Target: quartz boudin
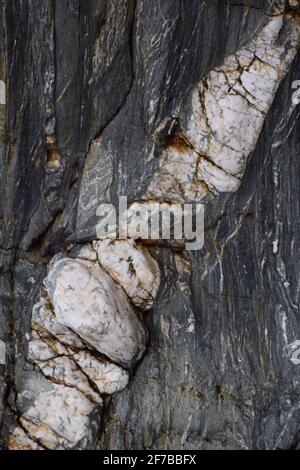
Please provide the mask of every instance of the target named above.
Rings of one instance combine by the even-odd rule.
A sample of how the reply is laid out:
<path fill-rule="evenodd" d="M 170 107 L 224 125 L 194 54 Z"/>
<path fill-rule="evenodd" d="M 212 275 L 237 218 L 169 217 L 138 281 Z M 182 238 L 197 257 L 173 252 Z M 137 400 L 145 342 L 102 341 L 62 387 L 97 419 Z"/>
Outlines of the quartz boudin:
<path fill-rule="evenodd" d="M 223 65 L 216 68 L 203 78 L 191 94 L 190 107 L 186 118 L 176 124 L 177 134 L 167 141 L 166 150 L 161 154 L 160 166 L 149 186 L 146 197 L 171 202 L 195 202 L 203 200 L 208 194 L 213 195 L 220 193 L 237 191 L 246 168 L 247 158 L 255 148 L 267 114 L 272 104 L 279 85 L 289 70 L 289 66 L 296 54 L 300 38 L 300 24 L 299 19 L 283 15 L 273 17 L 254 40 L 226 59 Z M 282 32 L 290 31 L 282 42 Z"/>
<path fill-rule="evenodd" d="M 52 260 L 48 268 L 48 274 L 44 282 L 45 291 L 40 301 L 34 306 L 32 316 L 32 337 L 28 347 L 28 357 L 37 367 L 43 378 L 39 390 L 31 377 L 26 379 L 24 389 L 17 399 L 22 416 L 10 439 L 10 449 L 54 449 L 87 448 L 92 445 L 99 426 L 99 418 L 104 396 L 115 393 L 127 386 L 129 376 L 126 369 L 131 369 L 144 353 L 147 345 L 147 332 L 140 312 L 135 309 L 135 305 L 142 310 L 150 309 L 158 289 L 160 276 L 158 265 L 144 248 L 138 248 L 134 241 L 126 242 L 108 240 L 94 244 L 95 250 L 88 245 L 78 253 L 79 258 L 73 258 L 58 254 Z M 132 260 L 132 265 L 125 266 L 125 257 Z M 99 261 L 103 260 L 103 268 L 97 260 L 97 252 Z M 118 259 L 123 256 L 124 262 Z"/>

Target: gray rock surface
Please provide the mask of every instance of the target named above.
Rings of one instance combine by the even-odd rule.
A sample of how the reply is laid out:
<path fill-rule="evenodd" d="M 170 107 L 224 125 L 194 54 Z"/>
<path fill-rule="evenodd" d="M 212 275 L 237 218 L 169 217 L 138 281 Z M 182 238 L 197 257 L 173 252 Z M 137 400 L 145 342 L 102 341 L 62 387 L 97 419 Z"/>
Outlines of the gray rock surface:
<path fill-rule="evenodd" d="M 279 0 L 163 0 L 89 0 L 0 0 L 0 80 L 4 82 L 6 91 L 5 109 L 1 108 L 0 151 L 0 339 L 5 345 L 5 363 L 0 361 L 0 446 L 5 449 L 14 428 L 25 446 L 40 445 L 30 441 L 26 413 L 32 418 L 34 396 L 25 395 L 29 382 L 33 393 L 52 393 L 47 380 L 27 358 L 31 329 L 32 308 L 40 299 L 49 261 L 59 252 L 85 257 L 82 245 L 95 239 L 96 209 L 100 202 L 117 202 L 120 194 L 127 195 L 129 202 L 144 199 L 171 138 L 178 139 L 180 127 L 190 116 L 192 92 L 212 71 L 222 67 L 227 59 L 256 39 L 273 18 L 284 15 L 278 41 L 287 54 L 295 49 L 265 116 L 262 129 L 236 192 L 209 195 L 205 199 L 205 245 L 198 253 L 161 243 L 147 248 L 160 267 L 160 287 L 152 309 L 144 315 L 149 335 L 148 351 L 133 371 L 128 388 L 104 400 L 105 417 L 99 434 L 99 415 L 93 414 L 85 424 L 88 429 L 86 447 L 110 449 L 300 449 L 300 342 L 299 290 L 300 108 L 295 99 L 294 81 L 300 80 L 300 50 L 291 41 L 291 24 L 300 25 L 299 2 Z M 47 441 L 52 447 L 54 436 L 48 434 Z M 74 442 L 82 437 L 70 435 Z"/>

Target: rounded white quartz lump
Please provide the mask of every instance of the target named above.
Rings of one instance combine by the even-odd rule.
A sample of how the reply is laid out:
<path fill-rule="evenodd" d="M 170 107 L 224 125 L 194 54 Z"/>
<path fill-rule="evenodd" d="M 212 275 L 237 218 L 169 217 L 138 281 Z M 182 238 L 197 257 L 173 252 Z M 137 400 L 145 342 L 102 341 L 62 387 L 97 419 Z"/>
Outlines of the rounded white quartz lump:
<path fill-rule="evenodd" d="M 47 277 L 45 281 L 45 285 L 52 303 L 58 322 L 74 331 L 83 339 L 98 351 L 104 354 L 114 361 L 124 366 L 130 366 L 142 356 L 145 350 L 147 341 L 147 332 L 142 322 L 130 304 L 124 292 L 98 264 L 87 261 L 67 258 L 60 258 L 52 263 Z"/>
<path fill-rule="evenodd" d="M 146 249 L 138 247 L 134 240 L 112 240 L 107 239 L 93 243 L 97 250 L 99 262 L 109 274 L 125 291 L 135 306 L 145 310 L 150 309 L 156 296 L 160 281 L 160 273 L 159 268 L 156 262 L 151 256 Z"/>

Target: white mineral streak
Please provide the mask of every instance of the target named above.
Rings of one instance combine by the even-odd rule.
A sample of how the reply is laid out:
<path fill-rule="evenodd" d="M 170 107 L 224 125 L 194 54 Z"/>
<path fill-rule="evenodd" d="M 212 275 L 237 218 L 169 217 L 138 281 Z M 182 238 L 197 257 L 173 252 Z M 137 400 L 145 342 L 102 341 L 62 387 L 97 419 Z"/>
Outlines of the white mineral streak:
<path fill-rule="evenodd" d="M 4 341 L 2 340 L 0 340 L 0 365 L 6 364 L 6 346 Z"/>
<path fill-rule="evenodd" d="M 105 145 L 104 146 L 101 138 L 94 140 L 91 144 L 84 167 L 80 193 L 78 203 L 78 211 L 77 218 L 81 221 L 86 221 L 90 216 L 94 216 L 97 208 L 97 201 L 101 201 L 110 202 L 110 194 L 109 189 L 113 179 L 113 156 Z M 97 161 L 97 165 L 95 165 L 95 161 Z"/>
<path fill-rule="evenodd" d="M 278 15 L 272 18 L 255 40 L 226 59 L 224 65 L 213 70 L 199 83 L 192 93 L 190 110 L 187 121 L 180 125 L 182 142 L 187 146 L 170 144 L 163 152 L 159 168 L 147 191 L 146 197 L 173 202 L 198 202 L 209 192 L 216 194 L 222 192 L 235 192 L 239 187 L 241 179 L 245 170 L 248 156 L 255 148 L 266 117 L 280 83 L 285 76 L 296 53 L 300 40 L 300 30 L 299 21 L 291 16 Z M 286 47 L 281 40 L 281 33 L 284 27 L 288 32 L 289 40 Z"/>
<path fill-rule="evenodd" d="M 6 89 L 5 84 L 1 79 L 0 82 L 0 105 L 5 105 L 6 103 Z"/>
<path fill-rule="evenodd" d="M 138 247 L 134 240 L 102 240 L 104 241 L 94 242 L 94 245 L 97 250 L 99 262 L 108 273 L 124 290 L 135 306 L 145 310 L 149 310 L 152 306 L 157 293 L 160 281 L 160 273 L 159 268 L 156 262 L 145 248 Z"/>
<path fill-rule="evenodd" d="M 52 263 L 45 284 L 53 306 L 58 322 L 74 331 L 84 340 L 98 351 L 121 365 L 130 366 L 141 357 L 145 350 L 147 339 L 146 329 L 134 310 L 123 291 L 99 265 L 87 261 L 64 258 Z"/>

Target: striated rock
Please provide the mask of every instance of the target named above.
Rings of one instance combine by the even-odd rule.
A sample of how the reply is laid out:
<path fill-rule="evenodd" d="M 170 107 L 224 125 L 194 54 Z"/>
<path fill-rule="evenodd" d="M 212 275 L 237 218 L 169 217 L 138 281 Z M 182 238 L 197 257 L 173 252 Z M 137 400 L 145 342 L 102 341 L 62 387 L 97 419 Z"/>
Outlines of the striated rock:
<path fill-rule="evenodd" d="M 97 250 L 98 258 L 101 265 L 108 273 L 125 291 L 135 306 L 143 310 L 147 310 L 151 308 L 157 293 L 160 281 L 160 273 L 159 268 L 156 262 L 151 256 L 147 249 L 137 246 L 134 240 L 102 240 L 93 244 Z"/>
<path fill-rule="evenodd" d="M 299 0 L 165 0 L 161 2 L 116 0 L 66 1 L 21 2 L 17 0 L 0 0 L 0 88 L 4 83 L 5 103 L 0 92 L 0 340 L 6 356 L 0 362 L 0 449 L 185 449 L 300 449 L 299 366 L 300 349 L 299 228 L 300 121 L 299 116 Z M 151 251 L 160 268 L 160 291 L 152 304 L 151 286 L 142 275 L 140 293 L 125 267 L 119 280 L 112 279 L 120 267 L 110 252 L 113 268 L 110 274 L 99 265 L 92 241 L 97 239 L 98 205 L 110 202 L 117 208 L 120 195 L 127 196 L 130 206 L 164 203 L 205 203 L 205 244 L 198 252 L 187 251 L 184 241 L 157 239 Z M 140 306 L 153 308 L 144 318 L 150 339 L 146 353 L 132 374 L 127 388 L 128 373 L 96 349 L 104 337 L 106 350 L 112 345 L 120 364 L 127 350 L 126 367 L 132 368 L 145 346 L 145 327 L 122 285 L 123 277 Z M 123 344 L 120 340 L 121 328 L 130 311 L 133 316 Z M 60 263 L 72 266 L 66 282 L 58 275 Z M 52 277 L 51 298 L 42 285 L 48 270 Z M 59 309 L 52 304 L 57 289 Z M 99 406 L 102 393 L 111 395 Z M 103 304 L 110 315 L 103 315 Z"/>

